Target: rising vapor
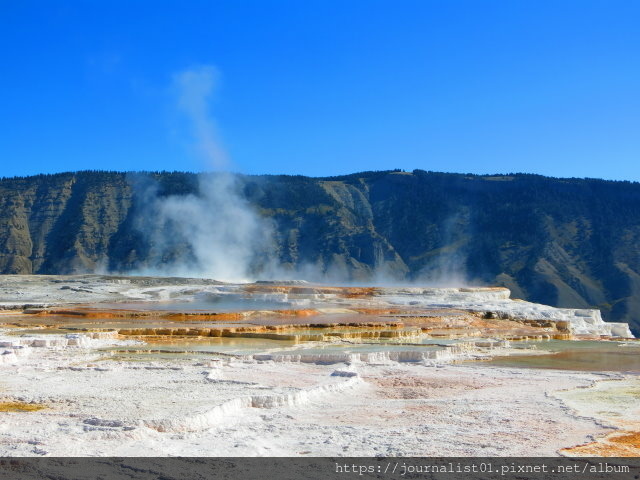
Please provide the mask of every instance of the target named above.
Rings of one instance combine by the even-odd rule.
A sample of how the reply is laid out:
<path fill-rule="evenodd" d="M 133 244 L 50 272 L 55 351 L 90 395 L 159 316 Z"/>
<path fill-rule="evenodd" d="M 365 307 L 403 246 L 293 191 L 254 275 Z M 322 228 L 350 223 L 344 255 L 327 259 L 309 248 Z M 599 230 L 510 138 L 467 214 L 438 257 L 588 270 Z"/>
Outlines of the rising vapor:
<path fill-rule="evenodd" d="M 204 160 L 207 172 L 198 174 L 192 193 L 169 193 L 149 175 L 130 176 L 135 193 L 138 215 L 134 223 L 150 248 L 145 263 L 136 273 L 140 274 L 203 277 L 232 282 L 243 282 L 259 279 L 301 279 L 338 284 L 358 283 L 348 265 L 339 259 L 333 261 L 312 263 L 304 260 L 294 265 L 279 262 L 275 226 L 270 219 L 262 217 L 243 195 L 243 178 L 230 172 L 232 164 L 219 138 L 215 119 L 210 107 L 217 88 L 219 75 L 214 67 L 205 65 L 176 73 L 172 78 L 173 105 L 188 125 L 188 134 L 193 151 Z M 433 286 L 463 285 L 467 283 L 464 273 L 465 257 L 456 253 L 448 254 L 445 249 L 423 269 L 414 281 Z M 361 282 L 380 285 L 408 284 L 407 269 L 394 270 L 384 261 L 377 260 L 370 273 L 370 278 L 360 278 Z M 445 225 L 443 245 L 452 245 L 459 241 L 458 220 L 455 216 Z"/>
<path fill-rule="evenodd" d="M 229 159 L 218 136 L 216 122 L 210 112 L 210 103 L 218 82 L 219 75 L 216 69 L 211 66 L 204 65 L 180 72 L 173 75 L 172 89 L 176 96 L 178 110 L 184 115 L 189 122 L 197 150 L 204 158 L 207 168 L 215 170 L 228 170 L 230 166 Z"/>
<path fill-rule="evenodd" d="M 256 212 L 241 193 L 241 183 L 237 175 L 229 172 L 231 163 L 219 139 L 215 120 L 210 111 L 210 102 L 216 88 L 218 75 L 214 67 L 205 65 L 180 72 L 173 76 L 172 90 L 175 94 L 175 105 L 188 122 L 195 149 L 205 160 L 208 172 L 199 174 L 197 194 L 160 196 L 158 186 L 148 179 L 144 181 L 137 179 L 138 197 L 144 204 L 137 222 L 139 230 L 150 236 L 151 258 L 143 273 L 207 277 L 225 281 L 251 281 L 255 265 L 265 258 L 270 246 L 272 230 L 270 223 Z"/>

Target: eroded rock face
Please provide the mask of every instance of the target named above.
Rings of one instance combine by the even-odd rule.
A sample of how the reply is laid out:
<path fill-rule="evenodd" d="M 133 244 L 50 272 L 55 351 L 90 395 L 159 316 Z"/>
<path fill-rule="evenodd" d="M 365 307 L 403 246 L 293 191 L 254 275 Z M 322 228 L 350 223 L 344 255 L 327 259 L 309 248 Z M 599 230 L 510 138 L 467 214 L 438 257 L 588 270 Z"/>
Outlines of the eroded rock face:
<path fill-rule="evenodd" d="M 556 306 L 585 308 L 600 304 L 607 319 L 632 322 L 640 329 L 640 295 L 638 246 L 640 237 L 640 188 L 637 184 L 575 179 L 555 179 L 526 175 L 515 175 L 501 178 L 416 171 L 412 172 L 368 172 L 328 179 L 278 176 L 268 177 L 241 177 L 242 190 L 251 206 L 274 225 L 272 260 L 285 269 L 305 271 L 300 267 L 312 264 L 320 274 L 340 274 L 344 279 L 366 281 L 381 272 L 393 279 L 417 279 L 423 274 L 435 283 L 450 282 L 455 273 L 491 284 L 507 286 L 517 297 Z M 152 264 L 151 236 L 136 229 L 136 219 L 145 214 L 143 197 L 124 172 L 81 172 L 0 180 L 0 273 L 40 274 L 109 271 L 129 272 Z M 159 195 L 198 195 L 197 179 L 194 174 L 166 173 L 145 175 L 159 187 Z"/>

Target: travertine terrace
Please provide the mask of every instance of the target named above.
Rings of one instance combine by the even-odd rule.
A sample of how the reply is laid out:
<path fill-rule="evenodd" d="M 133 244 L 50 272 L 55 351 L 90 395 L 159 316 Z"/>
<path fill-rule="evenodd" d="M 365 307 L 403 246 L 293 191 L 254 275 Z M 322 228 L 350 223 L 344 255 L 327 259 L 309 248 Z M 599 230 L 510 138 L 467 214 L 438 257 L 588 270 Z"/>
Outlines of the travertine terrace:
<path fill-rule="evenodd" d="M 564 309 L 510 299 L 510 291 L 505 288 L 346 287 L 312 285 L 305 282 L 261 282 L 250 284 L 226 284 L 211 280 L 155 277 L 124 277 L 89 275 L 81 276 L 19 276 L 4 276 L 0 288 L 0 308 L 7 313 L 17 310 L 30 315 L 69 315 L 90 318 L 162 318 L 176 320 L 240 322 L 249 326 L 258 325 L 284 328 L 327 324 L 382 323 L 419 327 L 426 332 L 441 329 L 454 329 L 457 324 L 461 331 L 473 329 L 506 330 L 529 332 L 527 326 L 535 328 L 537 333 L 554 335 L 560 333 L 616 337 L 632 337 L 627 324 L 603 322 L 598 310 Z M 297 319 L 287 323 L 286 317 Z"/>
<path fill-rule="evenodd" d="M 553 355 L 543 347 L 546 341 L 559 347 L 581 340 L 623 350 L 633 361 L 640 351 L 626 325 L 605 323 L 596 310 L 559 309 L 511 299 L 504 288 L 339 287 L 293 282 L 260 282 L 249 284 L 224 284 L 209 279 L 92 276 L 6 276 L 0 286 L 0 370 L 0 455 L 529 455 L 533 449 L 540 455 L 595 453 L 602 455 L 621 444 L 610 439 L 623 438 L 624 454 L 638 454 L 637 425 L 624 419 L 637 417 L 638 376 L 619 368 L 576 371 L 491 366 L 486 360 L 504 356 Z M 596 392 L 620 383 L 622 390 L 608 388 L 609 401 L 618 405 L 619 415 L 601 419 L 589 411 L 589 399 L 572 392 Z"/>

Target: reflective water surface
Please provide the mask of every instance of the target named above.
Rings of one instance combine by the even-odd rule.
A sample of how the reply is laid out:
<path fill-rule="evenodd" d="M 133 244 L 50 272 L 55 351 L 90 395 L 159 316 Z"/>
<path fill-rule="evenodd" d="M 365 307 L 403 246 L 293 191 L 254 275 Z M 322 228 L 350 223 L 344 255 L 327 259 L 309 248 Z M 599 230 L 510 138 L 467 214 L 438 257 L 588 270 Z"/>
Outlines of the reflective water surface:
<path fill-rule="evenodd" d="M 504 357 L 495 357 L 486 363 L 487 365 L 515 367 L 588 371 L 615 371 L 640 373 L 640 343 L 627 344 L 616 342 L 580 341 L 568 341 L 552 340 L 539 342 L 522 342 L 537 346 L 537 350 L 545 350 L 553 353 L 548 355 L 523 355 Z"/>

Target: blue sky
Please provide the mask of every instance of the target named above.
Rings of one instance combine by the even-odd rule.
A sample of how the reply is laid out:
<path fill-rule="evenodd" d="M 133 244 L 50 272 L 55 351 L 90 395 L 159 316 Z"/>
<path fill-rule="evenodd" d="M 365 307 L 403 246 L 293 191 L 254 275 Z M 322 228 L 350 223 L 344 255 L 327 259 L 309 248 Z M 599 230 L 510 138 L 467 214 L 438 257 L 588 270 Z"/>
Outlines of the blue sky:
<path fill-rule="evenodd" d="M 478 173 L 530 172 L 548 175 L 640 180 L 640 1 L 539 0 L 405 1 L 348 0 L 258 1 L 11 1 L 0 1 L 0 41 L 3 47 L 0 75 L 0 177 L 82 169 L 137 170 L 203 170 L 211 167 L 198 145 L 201 136 L 191 113 L 182 108 L 177 80 L 190 72 L 211 72 L 211 95 L 203 95 L 206 124 L 216 130 L 215 140 L 226 153 L 231 169 L 247 173 L 281 173 L 319 176 L 395 168 Z"/>

